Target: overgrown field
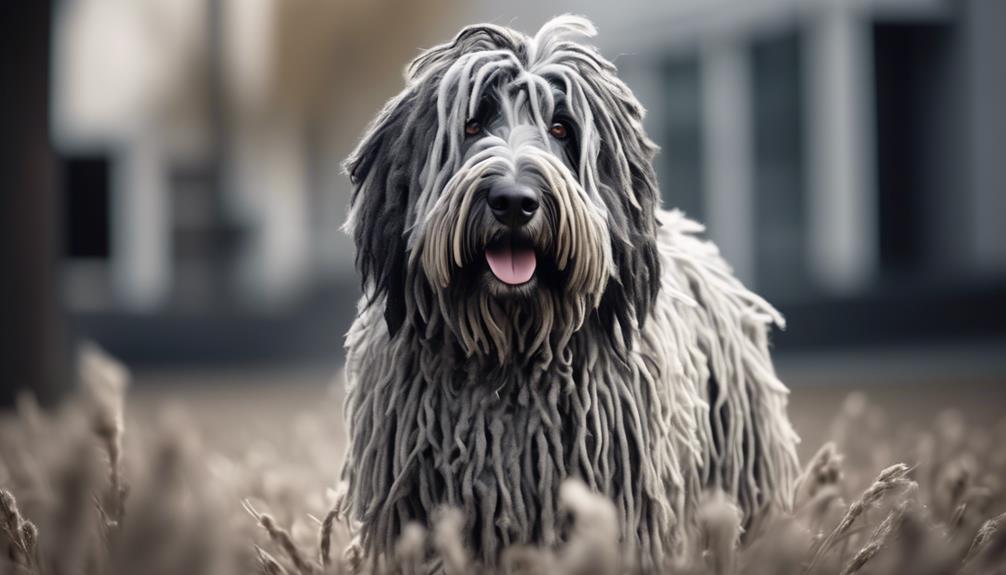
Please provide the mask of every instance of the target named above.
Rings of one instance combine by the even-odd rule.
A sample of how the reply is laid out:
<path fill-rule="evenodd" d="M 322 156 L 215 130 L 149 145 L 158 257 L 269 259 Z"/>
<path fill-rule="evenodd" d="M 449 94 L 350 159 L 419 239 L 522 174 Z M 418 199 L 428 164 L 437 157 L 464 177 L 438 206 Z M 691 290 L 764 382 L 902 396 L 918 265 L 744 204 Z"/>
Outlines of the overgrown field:
<path fill-rule="evenodd" d="M 137 421 L 123 429 L 123 401 L 129 373 L 93 348 L 81 355 L 81 395 L 54 413 L 44 413 L 26 396 L 0 430 L 0 573 L 67 574 L 172 574 L 404 572 L 417 573 L 432 569 L 454 574 L 475 572 L 460 535 L 464 518 L 446 509 L 430 531 L 415 525 L 406 530 L 394 555 L 376 565 L 363 563 L 339 515 L 336 484 L 339 462 L 331 444 L 339 420 L 328 417 L 330 406 L 292 422 L 267 440 L 251 440 L 234 454 L 206 448 L 183 413 L 167 412 L 153 421 Z M 734 505 L 714 493 L 707 494 L 699 514 L 701 533 L 689 550 L 662 570 L 667 573 L 708 574 L 977 574 L 1006 573 L 1006 419 L 994 429 L 971 429 L 963 418 L 949 413 L 933 422 L 931 428 L 891 434 L 884 415 L 863 396 L 854 394 L 831 425 L 831 439 L 808 463 L 796 489 L 794 513 L 769 516 L 742 531 Z M 557 548 L 513 548 L 507 552 L 500 570 L 516 573 L 636 573 L 632 549 L 618 542 L 612 505 L 574 482 L 565 484 L 561 495 L 570 524 L 567 540 Z M 242 438 L 242 422 L 227 433 Z"/>

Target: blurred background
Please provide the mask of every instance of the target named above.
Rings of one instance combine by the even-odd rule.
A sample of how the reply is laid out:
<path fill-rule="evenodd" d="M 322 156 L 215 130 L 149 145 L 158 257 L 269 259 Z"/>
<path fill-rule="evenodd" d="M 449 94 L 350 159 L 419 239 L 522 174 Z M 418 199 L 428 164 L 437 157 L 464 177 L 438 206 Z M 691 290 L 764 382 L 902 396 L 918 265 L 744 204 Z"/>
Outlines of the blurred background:
<path fill-rule="evenodd" d="M 72 385 L 72 351 L 81 337 L 95 340 L 134 369 L 145 393 L 183 397 L 182 389 L 232 400 L 222 389 L 289 397 L 292 389 L 319 389 L 336 373 L 359 292 L 351 241 L 341 231 L 350 190 L 339 165 L 372 117 L 402 86 L 401 70 L 421 49 L 448 40 L 462 25 L 487 20 L 532 33 L 549 17 L 568 11 L 588 15 L 601 31 L 596 42 L 649 111 L 646 129 L 663 150 L 656 160 L 665 204 L 704 222 L 742 280 L 776 304 L 788 318 L 788 328 L 774 337 L 778 367 L 799 402 L 827 404 L 848 388 L 871 386 L 911 413 L 916 392 L 942 398 L 971 398 L 976 408 L 1000 412 L 1006 404 L 1006 172 L 1006 3 L 1001 0 L 411 0 L 34 0 L 4 8 L 2 53 L 0 281 L 0 389 L 7 403 L 23 387 L 51 400 Z"/>

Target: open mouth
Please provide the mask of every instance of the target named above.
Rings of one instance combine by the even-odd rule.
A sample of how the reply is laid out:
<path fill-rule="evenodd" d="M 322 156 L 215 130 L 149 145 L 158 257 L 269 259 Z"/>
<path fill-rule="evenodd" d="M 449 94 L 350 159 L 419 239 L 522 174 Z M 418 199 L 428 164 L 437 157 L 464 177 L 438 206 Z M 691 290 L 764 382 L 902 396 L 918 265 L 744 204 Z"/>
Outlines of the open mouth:
<path fill-rule="evenodd" d="M 536 270 L 537 260 L 533 245 L 525 239 L 512 234 L 508 234 L 488 245 L 485 251 L 486 260 L 493 275 L 504 284 L 515 286 L 523 284 L 531 280 Z"/>

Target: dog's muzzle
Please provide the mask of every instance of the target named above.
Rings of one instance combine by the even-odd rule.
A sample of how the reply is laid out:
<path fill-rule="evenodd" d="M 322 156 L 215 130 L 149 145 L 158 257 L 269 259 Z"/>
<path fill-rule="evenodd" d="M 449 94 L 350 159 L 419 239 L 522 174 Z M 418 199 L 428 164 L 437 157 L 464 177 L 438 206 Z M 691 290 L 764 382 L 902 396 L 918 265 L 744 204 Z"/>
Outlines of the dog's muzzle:
<path fill-rule="evenodd" d="M 536 193 L 530 188 L 512 183 L 497 183 L 490 189 L 487 199 L 488 206 L 496 220 L 511 231 L 504 238 L 487 246 L 485 253 L 486 260 L 493 275 L 500 281 L 508 285 L 521 285 L 531 280 L 537 266 L 537 259 L 533 246 L 521 241 L 521 229 L 529 223 L 539 209 L 540 204 Z"/>

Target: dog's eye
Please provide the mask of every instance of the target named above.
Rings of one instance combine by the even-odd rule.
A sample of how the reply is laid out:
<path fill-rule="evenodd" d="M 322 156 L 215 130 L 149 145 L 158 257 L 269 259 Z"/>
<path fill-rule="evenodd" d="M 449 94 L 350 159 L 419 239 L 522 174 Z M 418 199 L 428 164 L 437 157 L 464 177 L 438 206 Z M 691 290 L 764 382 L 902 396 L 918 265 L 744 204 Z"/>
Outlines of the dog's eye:
<path fill-rule="evenodd" d="M 564 123 L 560 122 L 555 122 L 550 126 L 549 132 L 552 136 L 558 140 L 565 140 L 568 136 L 568 128 Z"/>
<path fill-rule="evenodd" d="M 470 136 L 474 136 L 479 134 L 482 130 L 482 125 L 480 121 L 476 119 L 469 119 L 465 126 L 465 131 L 466 135 Z"/>

